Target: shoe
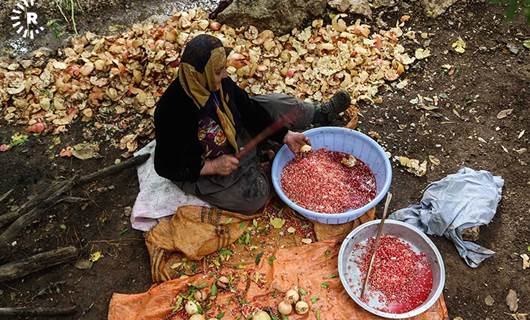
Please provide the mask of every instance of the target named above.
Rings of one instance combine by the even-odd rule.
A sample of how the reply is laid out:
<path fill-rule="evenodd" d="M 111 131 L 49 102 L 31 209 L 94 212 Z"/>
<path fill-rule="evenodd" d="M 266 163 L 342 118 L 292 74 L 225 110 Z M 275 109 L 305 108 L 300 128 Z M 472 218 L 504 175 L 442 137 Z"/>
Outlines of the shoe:
<path fill-rule="evenodd" d="M 337 119 L 339 114 L 345 111 L 350 105 L 351 101 L 351 97 L 345 90 L 340 90 L 334 94 L 330 100 L 323 103 L 317 106 L 316 111 L 326 116 L 327 120 L 331 122 Z"/>

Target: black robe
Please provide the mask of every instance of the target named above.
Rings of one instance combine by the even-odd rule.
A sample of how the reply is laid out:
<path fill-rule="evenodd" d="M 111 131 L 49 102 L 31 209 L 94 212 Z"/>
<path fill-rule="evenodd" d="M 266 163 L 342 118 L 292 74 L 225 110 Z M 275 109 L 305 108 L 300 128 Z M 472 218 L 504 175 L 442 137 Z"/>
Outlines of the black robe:
<path fill-rule="evenodd" d="M 155 123 L 156 144 L 154 164 L 156 172 L 161 176 L 176 182 L 193 182 L 197 181 L 204 163 L 202 157 L 204 150 L 198 139 L 198 130 L 199 110 L 192 100 L 188 97 L 177 79 L 167 89 L 157 103 L 154 117 Z M 228 97 L 228 103 L 235 120 L 237 134 L 238 138 L 247 133 L 253 137 L 273 123 L 271 115 L 256 102 L 249 98 L 249 95 L 230 78 L 225 78 L 222 82 L 223 91 Z M 280 143 L 287 132 L 287 128 L 283 128 L 270 137 Z"/>

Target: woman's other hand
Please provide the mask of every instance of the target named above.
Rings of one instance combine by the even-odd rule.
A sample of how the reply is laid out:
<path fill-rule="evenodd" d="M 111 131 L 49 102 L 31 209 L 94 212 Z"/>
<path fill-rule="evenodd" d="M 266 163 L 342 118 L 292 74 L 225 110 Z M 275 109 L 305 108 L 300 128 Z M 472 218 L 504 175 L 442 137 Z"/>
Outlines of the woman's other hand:
<path fill-rule="evenodd" d="M 207 160 L 204 165 L 201 171 L 201 175 L 216 175 L 227 176 L 237 170 L 239 166 L 239 160 L 235 156 L 231 155 L 223 155 L 211 160 Z"/>
<path fill-rule="evenodd" d="M 284 142 L 294 154 L 298 153 L 303 145 L 310 144 L 309 138 L 306 137 L 303 133 L 288 131 L 284 138 L 283 142 Z"/>

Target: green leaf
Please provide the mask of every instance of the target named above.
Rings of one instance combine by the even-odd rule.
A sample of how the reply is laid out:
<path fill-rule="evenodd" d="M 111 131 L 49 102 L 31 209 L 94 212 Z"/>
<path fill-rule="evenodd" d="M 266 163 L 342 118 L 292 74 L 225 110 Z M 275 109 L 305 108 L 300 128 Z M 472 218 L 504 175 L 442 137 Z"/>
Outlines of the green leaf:
<path fill-rule="evenodd" d="M 233 253 L 233 251 L 229 249 L 222 248 L 219 250 L 219 254 L 222 256 L 231 256 Z"/>
<path fill-rule="evenodd" d="M 523 46 L 527 48 L 528 49 L 530 49 L 530 39 L 523 41 Z"/>
<path fill-rule="evenodd" d="M 304 296 L 307 295 L 307 291 L 305 289 L 301 288 L 299 288 L 299 291 L 298 289 L 300 296 Z"/>
<path fill-rule="evenodd" d="M 279 229 L 282 228 L 285 223 L 285 220 L 281 218 L 272 218 L 270 219 L 270 223 L 275 229 Z"/>
<path fill-rule="evenodd" d="M 330 257 L 331 255 L 331 251 L 328 249 L 327 249 L 324 254 L 325 257 Z"/>
<path fill-rule="evenodd" d="M 318 301 L 319 297 L 315 295 L 312 295 L 310 299 L 312 304 L 314 304 Z"/>
<path fill-rule="evenodd" d="M 315 314 L 316 320 L 321 320 L 320 315 L 320 311 L 318 308 L 316 311 L 315 309 Z"/>
<path fill-rule="evenodd" d="M 188 285 L 189 287 L 190 292 L 194 292 L 202 289 L 208 286 L 208 283 L 206 282 L 204 282 L 198 285 L 190 284 Z"/>
<path fill-rule="evenodd" d="M 329 283 L 327 282 L 322 282 L 321 285 L 321 287 L 326 289 L 329 288 Z"/>
<path fill-rule="evenodd" d="M 120 231 L 120 236 L 121 236 L 127 233 L 128 232 L 128 228 L 124 228 L 124 229 Z"/>
<path fill-rule="evenodd" d="M 336 274 L 331 274 L 326 277 L 329 279 L 333 279 L 338 277 L 338 275 Z"/>
<path fill-rule="evenodd" d="M 246 224 L 245 222 L 240 222 L 239 227 L 239 229 L 244 229 Z"/>
<path fill-rule="evenodd" d="M 268 260 L 269 265 L 272 266 L 274 261 L 276 260 L 276 257 L 273 255 L 269 257 Z"/>
<path fill-rule="evenodd" d="M 528 246 L 527 249 L 530 253 L 530 246 Z"/>
<path fill-rule="evenodd" d="M 13 136 L 12 134 L 10 146 L 13 147 L 24 144 L 28 139 L 28 135 L 23 134 L 19 133 L 15 133 Z"/>
<path fill-rule="evenodd" d="M 198 266 L 196 262 L 192 262 L 190 268 L 191 266 L 191 271 L 194 273 L 196 273 L 197 269 Z"/>
<path fill-rule="evenodd" d="M 249 243 L 250 245 L 251 240 L 251 236 L 250 232 L 246 232 L 244 238 L 244 243 L 248 245 Z"/>
<path fill-rule="evenodd" d="M 250 232 L 245 232 L 243 235 L 238 238 L 237 243 L 238 244 L 246 244 L 246 245 L 250 244 L 251 240 L 251 236 Z"/>
<path fill-rule="evenodd" d="M 217 295 L 218 290 L 215 281 L 212 285 L 210 293 L 211 296 L 214 297 Z"/>
<path fill-rule="evenodd" d="M 257 254 L 255 258 L 255 264 L 258 265 L 259 265 L 259 264 L 264 253 L 262 252 L 261 252 Z"/>
<path fill-rule="evenodd" d="M 172 311 L 175 312 L 182 310 L 183 306 L 183 297 L 179 295 L 174 305 L 173 306 Z"/>
<path fill-rule="evenodd" d="M 216 317 L 216 319 L 222 319 L 224 317 L 225 313 L 223 312 L 219 313 Z"/>

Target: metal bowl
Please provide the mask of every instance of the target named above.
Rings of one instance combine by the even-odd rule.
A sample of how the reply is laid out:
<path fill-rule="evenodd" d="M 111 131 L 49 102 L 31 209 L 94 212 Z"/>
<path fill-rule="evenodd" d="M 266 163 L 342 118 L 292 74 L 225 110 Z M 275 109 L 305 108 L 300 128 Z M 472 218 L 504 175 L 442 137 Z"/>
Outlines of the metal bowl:
<path fill-rule="evenodd" d="M 341 246 L 338 258 L 338 268 L 341 281 L 343 286 L 353 300 L 364 309 L 371 313 L 381 317 L 393 319 L 403 319 L 416 316 L 428 310 L 438 299 L 442 293 L 445 281 L 445 267 L 441 256 L 438 250 L 432 241 L 422 232 L 416 228 L 403 222 L 392 220 L 386 220 L 383 231 L 384 235 L 392 235 L 408 242 L 426 255 L 432 269 L 433 281 L 432 291 L 424 303 L 415 309 L 408 312 L 399 314 L 380 311 L 360 300 L 360 288 L 362 285 L 358 275 L 354 274 L 355 267 L 348 269 L 349 264 L 357 265 L 350 258 L 353 250 L 352 249 L 354 245 L 372 237 L 375 237 L 380 220 L 374 220 L 363 224 L 356 228 L 346 237 Z M 353 284 L 348 283 L 348 278 L 353 279 Z"/>

